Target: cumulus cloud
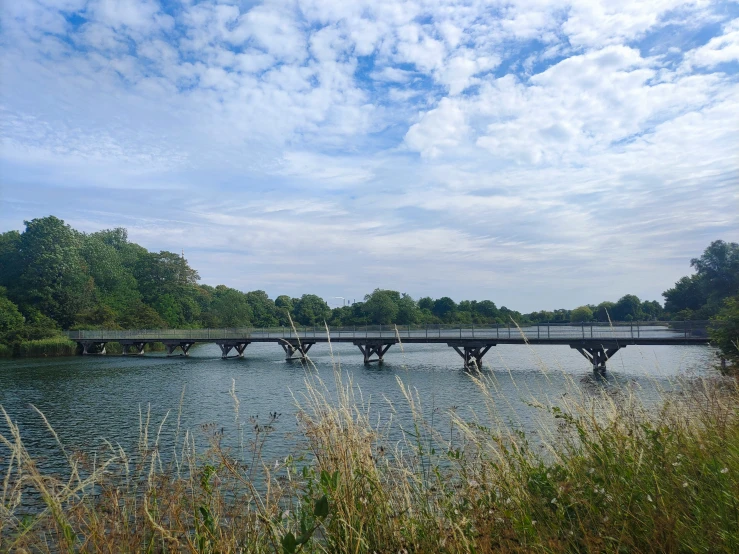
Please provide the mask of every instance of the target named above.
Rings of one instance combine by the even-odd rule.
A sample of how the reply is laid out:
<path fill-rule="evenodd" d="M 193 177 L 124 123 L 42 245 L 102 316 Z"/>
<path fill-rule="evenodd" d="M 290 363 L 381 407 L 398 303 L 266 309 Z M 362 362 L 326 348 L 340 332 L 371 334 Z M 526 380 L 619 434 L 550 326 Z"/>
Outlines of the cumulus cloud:
<path fill-rule="evenodd" d="M 294 294 L 308 292 L 357 297 L 378 286 L 424 294 L 487 297 L 521 310 L 575 305 L 632 292 L 653 298 L 688 270 L 687 261 L 714 239 L 737 236 L 737 212 L 725 206 L 737 201 L 738 21 L 722 2 L 679 0 L 609 2 L 605 0 L 406 0 L 298 0 L 249 3 L 211 0 L 173 4 L 156 0 L 31 0 L 2 3 L 0 107 L 0 225 L 20 227 L 22 220 L 53 212 L 86 230 L 117 224 L 131 226 L 131 237 L 154 249 L 189 247 L 191 260 L 208 282 Z M 531 305 L 531 287 L 561 289 L 548 306 Z"/>

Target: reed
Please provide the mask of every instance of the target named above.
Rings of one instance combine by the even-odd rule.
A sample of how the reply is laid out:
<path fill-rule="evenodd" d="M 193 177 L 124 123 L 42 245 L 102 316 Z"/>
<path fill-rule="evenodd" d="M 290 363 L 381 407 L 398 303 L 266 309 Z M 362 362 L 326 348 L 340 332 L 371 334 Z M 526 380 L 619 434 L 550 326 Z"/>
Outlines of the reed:
<path fill-rule="evenodd" d="M 68 463 L 67 475 L 43 473 L 24 445 L 20 431 L 7 413 L 0 444 L 4 472 L 0 508 L 0 551 L 27 552 L 345 552 L 739 552 L 739 391 L 733 379 L 697 380 L 684 384 L 679 394 L 665 394 L 658 409 L 646 408 L 630 391 L 583 393 L 576 387 L 557 404 L 538 402 L 543 424 L 535 435 L 525 434 L 500 418 L 495 382 L 483 374 L 473 376 L 485 399 L 487 408 L 475 419 L 462 419 L 453 409 L 444 415 L 444 427 L 430 420 L 418 394 L 399 380 L 413 424 L 401 429 L 394 417 L 377 424 L 370 405 L 336 363 L 330 383 L 325 383 L 309 362 L 303 391 L 295 391 L 299 440 L 293 454 L 282 460 L 265 459 L 264 448 L 281 424 L 279 414 L 241 422 L 237 392 L 231 388 L 239 447 L 225 447 L 224 427 L 209 424 L 197 429 L 180 429 L 178 414 L 172 452 L 164 452 L 163 422 L 154 423 L 142 413 L 138 448 L 131 454 L 108 442 L 96 455 L 59 450 Z M 207 446 L 199 446 L 195 436 L 207 437 Z M 40 425 L 53 430 L 40 414 Z"/>
<path fill-rule="evenodd" d="M 21 342 L 17 347 L 15 354 L 22 357 L 68 356 L 74 356 L 77 352 L 77 344 L 65 338 L 55 337 L 43 339 L 32 340 Z"/>

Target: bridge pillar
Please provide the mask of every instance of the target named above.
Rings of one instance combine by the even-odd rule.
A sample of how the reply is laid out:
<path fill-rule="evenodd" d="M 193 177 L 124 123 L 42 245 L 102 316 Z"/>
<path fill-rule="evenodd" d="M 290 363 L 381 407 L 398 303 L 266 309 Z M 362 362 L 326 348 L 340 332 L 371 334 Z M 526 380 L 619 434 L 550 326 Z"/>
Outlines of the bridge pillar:
<path fill-rule="evenodd" d="M 239 341 L 231 341 L 227 342 L 216 342 L 221 350 L 222 354 L 222 359 L 233 358 L 243 358 L 245 349 L 251 342 Z M 236 349 L 237 355 L 233 356 L 229 356 L 229 354 L 232 349 Z"/>
<path fill-rule="evenodd" d="M 571 344 L 570 347 L 577 350 L 579 352 L 592 364 L 594 373 L 602 375 L 606 373 L 606 363 L 620 348 L 625 347 L 617 344 L 609 345 L 602 345 L 594 347 L 590 346 L 586 346 L 579 344 Z"/>
<path fill-rule="evenodd" d="M 80 345 L 82 349 L 82 355 L 106 355 L 106 342 L 98 340 L 88 340 L 86 341 L 78 341 L 78 345 Z"/>
<path fill-rule="evenodd" d="M 300 353 L 299 359 L 306 360 L 308 351 L 316 342 L 311 342 L 292 340 L 283 340 L 280 343 L 287 356 L 285 360 L 290 360 L 297 359 L 293 356 L 296 352 Z"/>
<path fill-rule="evenodd" d="M 130 342 L 121 342 L 122 350 L 124 356 L 131 354 L 133 352 L 134 355 L 144 355 L 144 353 L 146 342 L 136 341 L 132 341 Z"/>
<path fill-rule="evenodd" d="M 181 350 L 181 354 L 178 355 L 189 356 L 189 349 L 193 346 L 194 342 L 190 341 L 162 341 L 165 346 L 168 357 L 176 355 L 175 352 L 179 347 Z"/>
<path fill-rule="evenodd" d="M 482 359 L 487 352 L 494 346 L 497 344 L 493 343 L 473 343 L 465 342 L 453 343 L 451 342 L 447 344 L 450 346 L 463 358 L 465 369 L 474 370 L 478 370 L 482 369 Z"/>
<path fill-rule="evenodd" d="M 364 363 L 367 364 L 374 362 L 383 363 L 383 359 L 384 355 L 395 342 L 379 341 L 373 342 L 355 342 L 354 344 L 358 346 L 364 357 Z M 372 356 L 377 356 L 376 358 L 372 358 Z"/>

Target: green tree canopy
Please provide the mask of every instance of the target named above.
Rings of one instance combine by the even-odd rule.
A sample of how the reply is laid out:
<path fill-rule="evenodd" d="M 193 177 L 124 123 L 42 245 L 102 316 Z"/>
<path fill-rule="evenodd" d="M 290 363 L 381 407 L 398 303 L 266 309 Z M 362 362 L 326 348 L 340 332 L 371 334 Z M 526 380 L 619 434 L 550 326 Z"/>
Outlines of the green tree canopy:
<path fill-rule="evenodd" d="M 593 319 L 593 313 L 591 309 L 587 306 L 581 306 L 571 311 L 570 316 L 570 321 L 574 323 L 588 322 Z"/>
<path fill-rule="evenodd" d="M 297 302 L 295 306 L 295 319 L 299 324 L 309 326 L 323 325 L 324 321 L 328 321 L 331 315 L 331 311 L 327 303 L 321 297 L 311 294 L 304 294 Z"/>
<path fill-rule="evenodd" d="M 396 323 L 399 311 L 400 293 L 396 291 L 376 289 L 370 294 L 365 296 L 364 309 L 368 315 L 370 323 L 375 324 L 387 324 Z"/>
<path fill-rule="evenodd" d="M 25 222 L 26 228 L 18 245 L 18 253 L 19 275 L 16 282 L 9 287 L 21 306 L 33 307 L 56 321 L 65 328 L 74 324 L 76 314 L 90 307 L 95 293 L 94 282 L 87 272 L 86 264 L 80 254 L 81 234 L 72 229 L 61 220 L 52 216 Z"/>

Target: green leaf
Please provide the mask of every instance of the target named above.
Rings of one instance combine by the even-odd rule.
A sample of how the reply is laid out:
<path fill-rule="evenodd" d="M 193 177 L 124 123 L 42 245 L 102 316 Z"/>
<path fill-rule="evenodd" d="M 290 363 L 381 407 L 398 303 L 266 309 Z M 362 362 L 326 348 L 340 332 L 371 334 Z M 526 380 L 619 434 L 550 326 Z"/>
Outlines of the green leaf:
<path fill-rule="evenodd" d="M 339 476 L 339 471 L 337 470 L 333 473 L 332 478 L 332 490 L 336 490 L 338 486 Z"/>
<path fill-rule="evenodd" d="M 321 498 L 316 501 L 314 508 L 314 514 L 316 517 L 323 518 L 327 517 L 329 512 L 329 506 L 327 496 L 323 495 Z"/>
<path fill-rule="evenodd" d="M 295 537 L 292 532 L 288 532 L 282 539 L 281 542 L 283 549 L 284 554 L 294 554 L 297 546 L 297 542 Z"/>

